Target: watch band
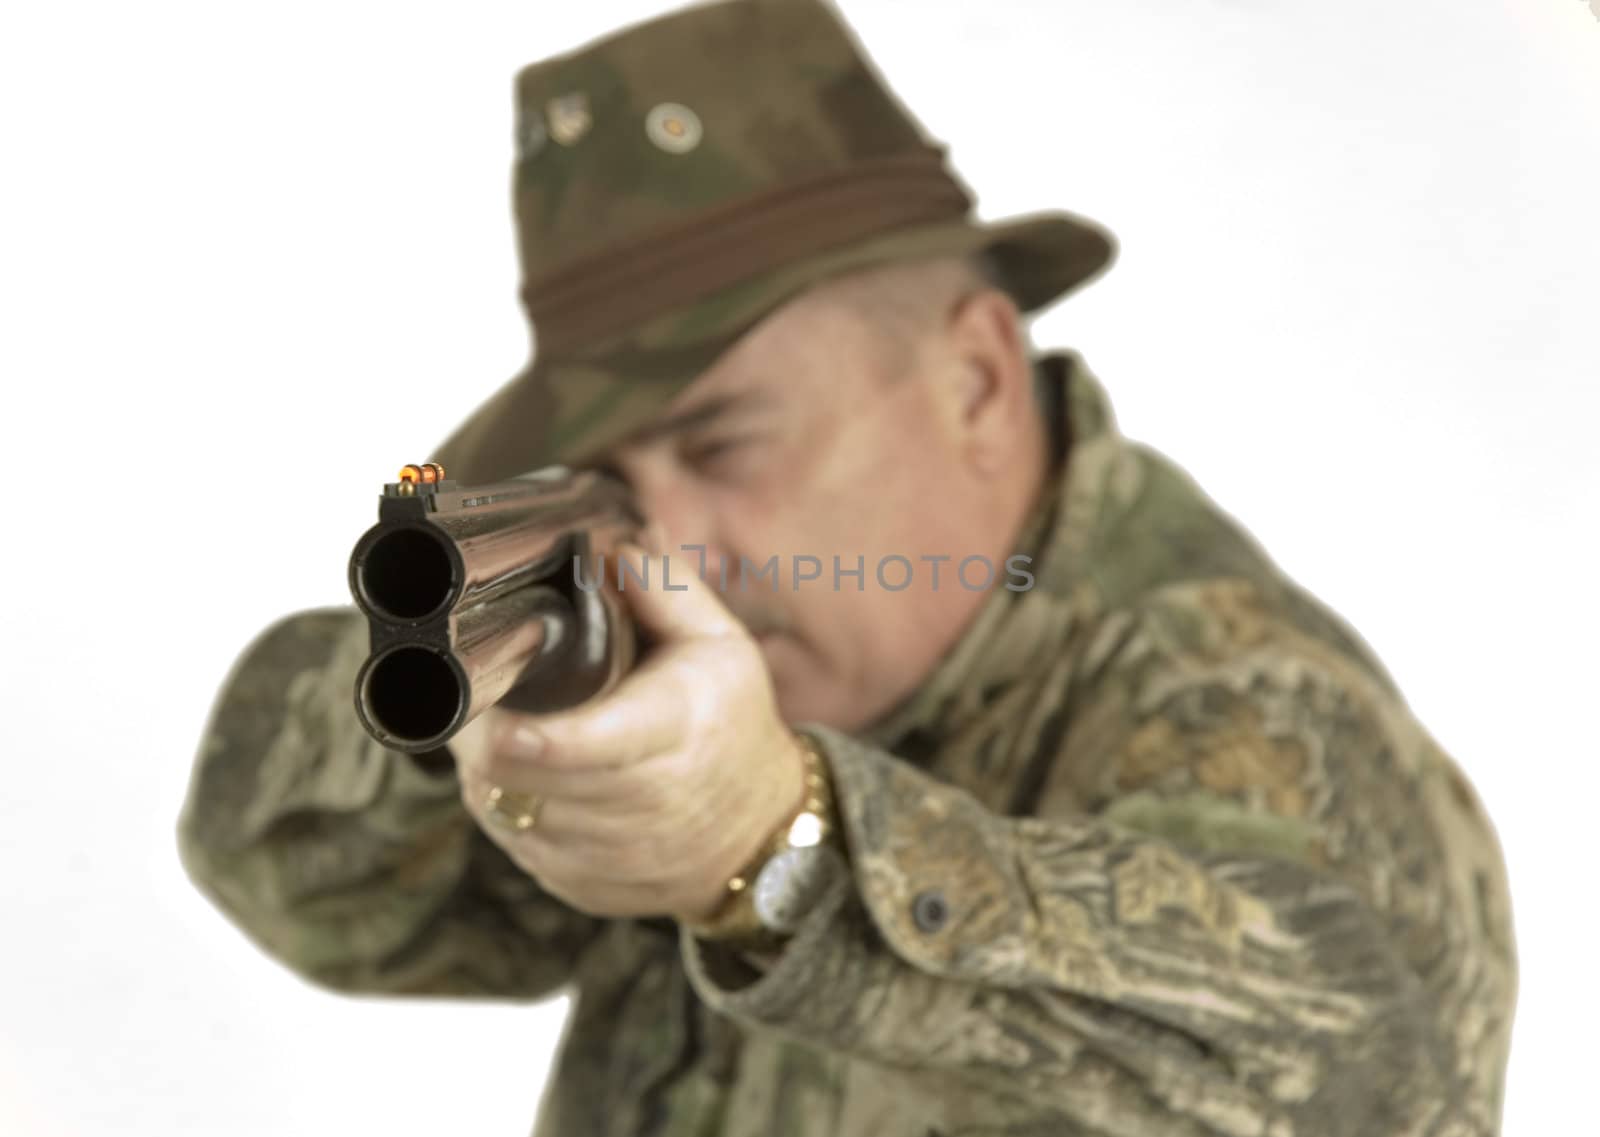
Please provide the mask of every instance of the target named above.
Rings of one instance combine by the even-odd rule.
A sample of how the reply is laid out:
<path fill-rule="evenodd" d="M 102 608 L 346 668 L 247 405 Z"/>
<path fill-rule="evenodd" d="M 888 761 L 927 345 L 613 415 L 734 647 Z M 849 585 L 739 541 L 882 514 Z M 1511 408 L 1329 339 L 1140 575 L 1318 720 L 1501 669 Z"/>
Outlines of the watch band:
<path fill-rule="evenodd" d="M 764 924 L 753 902 L 754 885 L 761 871 L 772 858 L 789 849 L 829 842 L 839 847 L 836 811 L 826 764 L 812 739 L 802 731 L 793 734 L 804 751 L 806 799 L 797 814 L 777 828 L 746 867 L 726 883 L 727 898 L 719 908 L 704 921 L 689 925 L 691 932 L 701 939 L 736 942 L 738 946 L 759 949 L 778 946 L 788 937 Z"/>

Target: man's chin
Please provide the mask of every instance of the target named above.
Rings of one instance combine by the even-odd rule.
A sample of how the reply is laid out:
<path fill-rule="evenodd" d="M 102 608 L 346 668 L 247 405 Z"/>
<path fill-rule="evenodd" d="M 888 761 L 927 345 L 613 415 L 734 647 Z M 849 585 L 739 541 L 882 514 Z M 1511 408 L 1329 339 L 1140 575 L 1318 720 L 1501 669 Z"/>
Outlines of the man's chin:
<path fill-rule="evenodd" d="M 823 675 L 819 674 L 817 661 L 794 636 L 779 632 L 756 637 L 771 676 L 780 717 L 789 724 L 816 723 L 846 730 L 846 725 L 839 721 L 839 691 L 831 688 Z"/>

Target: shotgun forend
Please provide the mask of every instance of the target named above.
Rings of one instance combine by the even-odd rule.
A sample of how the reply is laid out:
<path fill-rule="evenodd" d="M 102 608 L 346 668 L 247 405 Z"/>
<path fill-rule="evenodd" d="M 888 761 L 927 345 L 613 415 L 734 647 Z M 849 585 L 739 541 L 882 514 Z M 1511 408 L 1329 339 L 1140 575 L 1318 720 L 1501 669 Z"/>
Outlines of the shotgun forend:
<path fill-rule="evenodd" d="M 466 487 L 445 479 L 441 466 L 405 466 L 398 481 L 386 485 L 379 502 L 379 521 L 358 540 L 349 560 L 349 582 L 355 600 L 368 619 L 372 652 L 356 676 L 355 704 L 360 721 L 373 738 L 391 748 L 417 754 L 438 749 L 486 707 L 498 703 L 521 711 L 551 711 L 573 706 L 609 689 L 631 668 L 638 648 L 635 629 L 610 592 L 595 586 L 603 577 L 602 558 L 638 533 L 644 523 L 624 483 L 602 474 L 552 467 L 506 481 Z"/>

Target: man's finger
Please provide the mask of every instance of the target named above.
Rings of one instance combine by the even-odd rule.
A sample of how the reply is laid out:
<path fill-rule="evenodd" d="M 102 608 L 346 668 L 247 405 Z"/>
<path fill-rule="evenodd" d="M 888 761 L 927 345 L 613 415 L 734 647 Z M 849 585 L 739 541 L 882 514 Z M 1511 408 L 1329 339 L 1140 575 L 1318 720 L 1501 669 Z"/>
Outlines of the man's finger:
<path fill-rule="evenodd" d="M 576 802 L 609 803 L 630 792 L 626 786 L 619 786 L 613 778 L 597 776 L 617 766 L 603 765 L 554 767 L 515 751 L 512 744 L 500 741 L 525 724 L 531 728 L 546 718 L 494 707 L 483 712 L 486 743 L 458 756 L 458 765 L 464 778 L 469 776 L 508 791 Z"/>
<path fill-rule="evenodd" d="M 494 773 L 509 778 L 525 771 L 579 771 L 625 767 L 675 748 L 682 744 L 687 727 L 684 698 L 669 672 L 646 666 L 629 673 L 610 694 L 567 711 L 541 715 L 506 714 L 495 726 L 493 741 L 485 758 L 486 774 Z"/>

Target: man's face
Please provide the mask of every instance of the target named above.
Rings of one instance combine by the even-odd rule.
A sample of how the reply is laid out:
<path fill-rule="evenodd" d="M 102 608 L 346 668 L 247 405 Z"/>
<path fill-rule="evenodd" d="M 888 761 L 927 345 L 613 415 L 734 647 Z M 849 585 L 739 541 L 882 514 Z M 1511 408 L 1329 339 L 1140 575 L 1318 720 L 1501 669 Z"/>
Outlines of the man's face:
<path fill-rule="evenodd" d="M 868 725 L 913 691 L 955 641 L 986 596 L 981 565 L 970 565 L 965 588 L 956 567 L 967 555 L 982 554 L 995 566 L 990 588 L 1003 587 L 1013 519 L 995 500 L 993 480 L 974 459 L 970 408 L 964 404 L 962 340 L 933 333 L 911 350 L 895 350 L 877 330 L 821 289 L 793 301 L 755 328 L 677 398 L 646 433 L 607 454 L 601 463 L 630 482 L 650 520 L 661 525 L 676 569 L 693 571 L 704 555 L 703 577 L 759 640 L 785 719 L 851 730 Z"/>

